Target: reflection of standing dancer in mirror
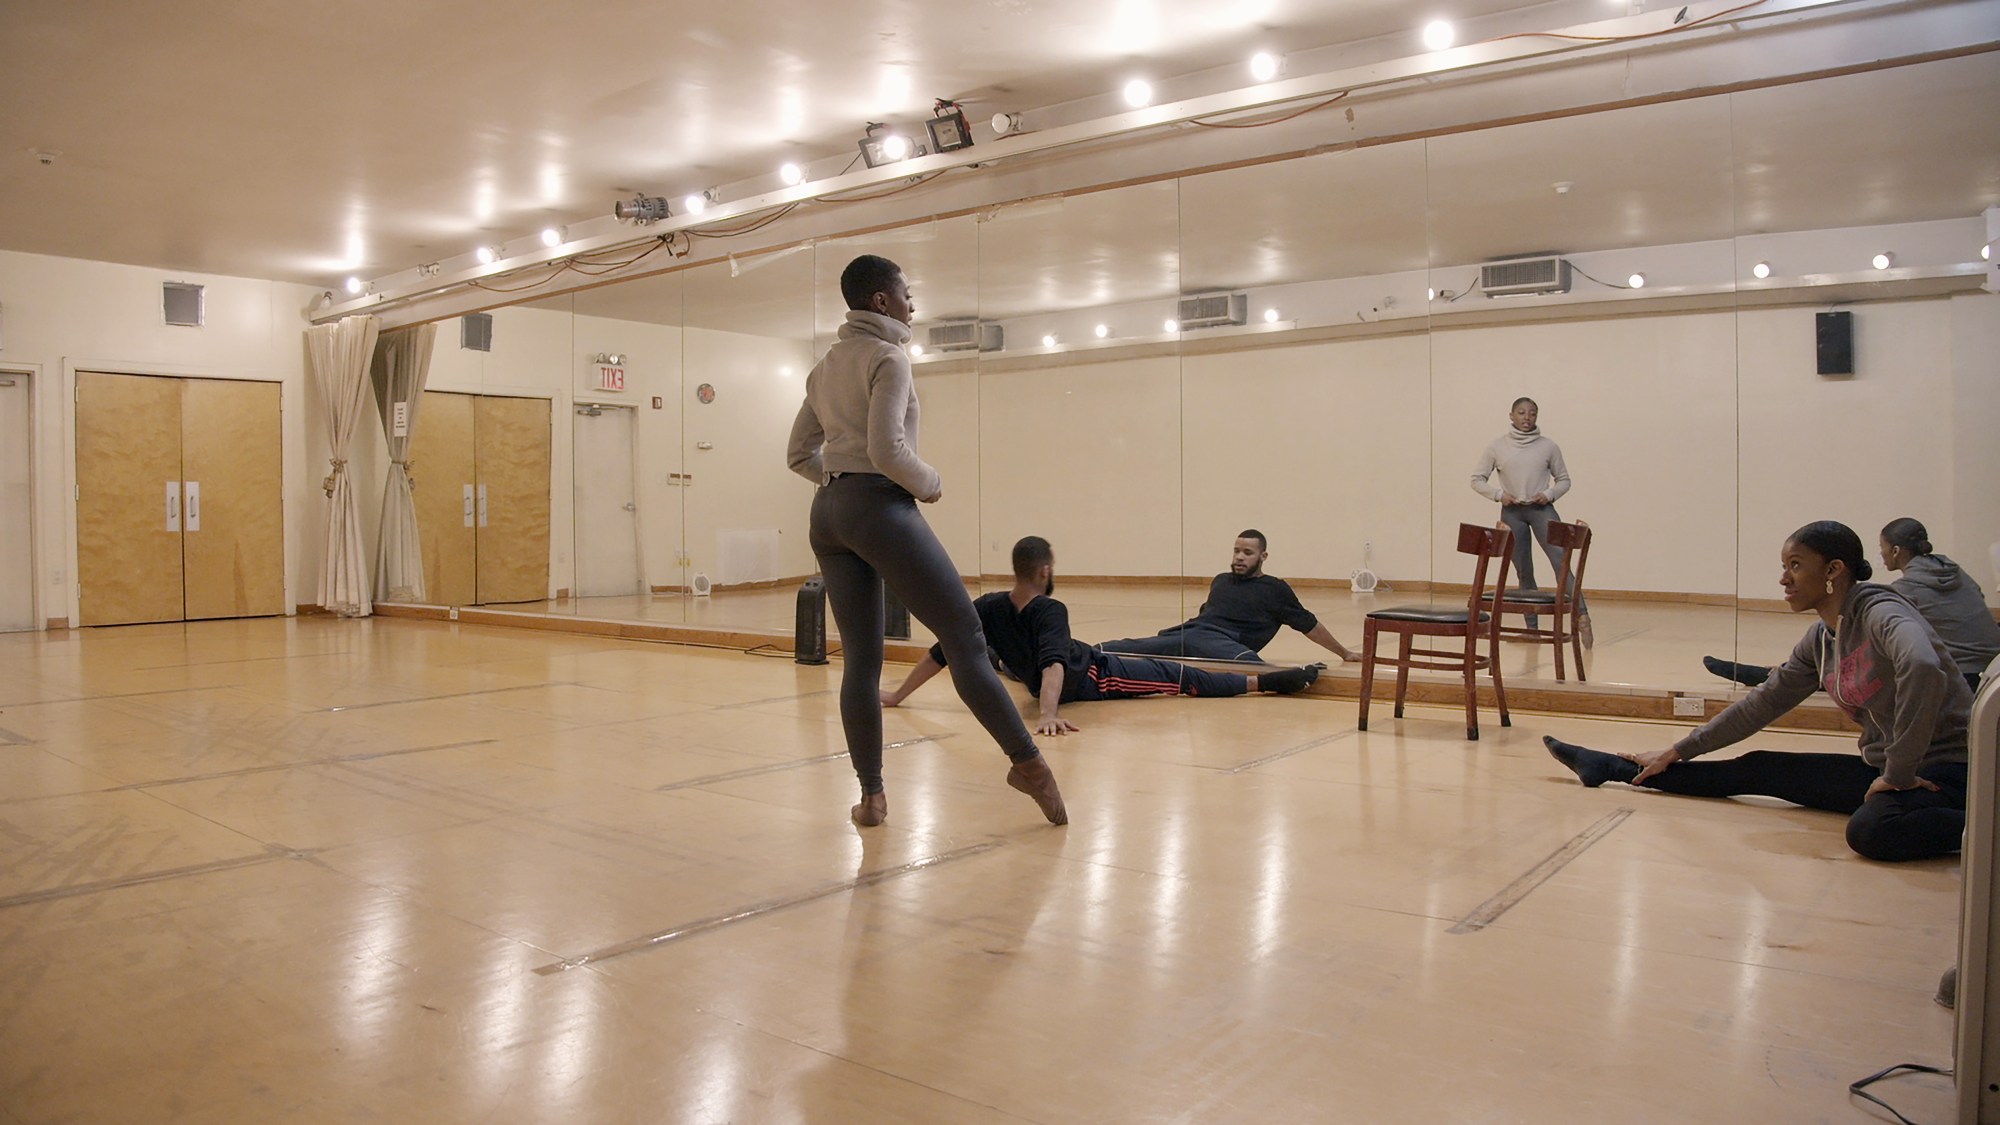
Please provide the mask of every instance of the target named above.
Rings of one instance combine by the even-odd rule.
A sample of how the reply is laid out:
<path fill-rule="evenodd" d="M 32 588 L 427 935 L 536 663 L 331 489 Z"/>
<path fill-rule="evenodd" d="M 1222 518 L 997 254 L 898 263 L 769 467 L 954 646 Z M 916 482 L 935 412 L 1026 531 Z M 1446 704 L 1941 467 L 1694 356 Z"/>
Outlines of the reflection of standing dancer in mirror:
<path fill-rule="evenodd" d="M 880 680 L 884 645 L 884 583 L 935 636 L 957 669 L 954 683 L 961 698 L 1012 761 L 1007 783 L 1033 798 L 1051 824 L 1068 823 L 1057 783 L 1005 688 L 986 659 L 986 640 L 959 572 L 917 508 L 917 502 L 934 503 L 942 496 L 941 475 L 917 454 L 919 407 L 907 353 L 913 305 L 901 267 L 882 257 L 863 255 L 846 266 L 839 283 L 849 310 L 835 342 L 808 376 L 804 402 L 790 434 L 788 464 L 818 486 L 811 508 L 810 537 L 840 634 L 844 664 L 840 703 L 843 727 L 863 798 L 850 812 L 860 827 L 880 825 L 888 813 L 881 769 L 883 750 Z"/>
<path fill-rule="evenodd" d="M 1550 545 L 1547 528 L 1550 521 L 1560 519 L 1554 503 L 1570 489 L 1571 482 L 1560 447 L 1538 429 L 1538 404 L 1523 396 L 1512 403 L 1509 430 L 1488 447 L 1471 477 L 1472 490 L 1501 504 L 1501 520 L 1514 534 L 1514 566 L 1521 589 L 1538 589 L 1534 573 L 1532 544 L 1538 543 L 1559 578 L 1562 572 L 1563 551 Z M 1593 647 L 1594 637 L 1587 605 L 1576 606 L 1576 625 L 1584 647 Z M 1530 628 L 1539 624 L 1536 615 L 1526 616 Z"/>

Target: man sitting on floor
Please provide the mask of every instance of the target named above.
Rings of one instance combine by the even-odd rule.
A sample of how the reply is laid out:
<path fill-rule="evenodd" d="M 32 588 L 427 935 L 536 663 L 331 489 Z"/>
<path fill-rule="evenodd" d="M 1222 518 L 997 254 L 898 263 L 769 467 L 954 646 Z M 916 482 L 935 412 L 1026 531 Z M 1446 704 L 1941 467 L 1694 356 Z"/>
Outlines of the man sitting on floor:
<path fill-rule="evenodd" d="M 1171 658 L 1252 661 L 1261 659 L 1259 652 L 1284 624 L 1306 634 L 1309 639 L 1347 661 L 1359 661 L 1359 655 L 1343 644 L 1303 605 L 1287 582 L 1262 572 L 1268 553 L 1265 535 L 1252 528 L 1241 532 L 1233 546 L 1231 570 L 1214 578 L 1207 599 L 1194 618 L 1151 637 L 1108 641 L 1099 646 L 1108 652 Z"/>
<path fill-rule="evenodd" d="M 985 594 L 974 602 L 989 645 L 1002 665 L 1038 698 L 1040 706 L 1039 735 L 1058 735 L 1079 729 L 1057 715 L 1060 703 L 1151 696 L 1225 697 L 1257 692 L 1292 694 L 1312 684 L 1320 671 L 1316 665 L 1251 675 L 1207 671 L 1172 662 L 1119 655 L 1092 648 L 1072 639 L 1066 605 L 1052 598 L 1054 555 L 1048 540 L 1030 535 L 1014 545 L 1012 559 L 1015 582 L 1011 591 Z M 881 693 L 884 707 L 895 707 L 947 665 L 942 649 L 935 644 L 896 690 Z"/>

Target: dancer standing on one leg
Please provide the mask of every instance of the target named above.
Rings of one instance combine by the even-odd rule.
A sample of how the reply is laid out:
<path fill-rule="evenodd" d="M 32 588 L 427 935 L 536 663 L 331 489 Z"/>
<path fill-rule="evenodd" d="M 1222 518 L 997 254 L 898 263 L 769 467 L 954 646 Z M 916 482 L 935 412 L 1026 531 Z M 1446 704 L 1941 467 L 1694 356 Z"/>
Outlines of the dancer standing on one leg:
<path fill-rule="evenodd" d="M 915 506 L 941 498 L 942 478 L 917 454 L 919 407 L 907 354 L 913 306 L 901 267 L 882 257 L 863 255 L 846 266 L 839 283 L 849 311 L 833 345 L 808 376 L 805 400 L 791 431 L 788 464 L 818 486 L 811 509 L 810 542 L 819 563 L 840 635 L 844 668 L 840 699 L 843 727 L 863 798 L 851 811 L 855 824 L 870 828 L 886 819 L 880 686 L 884 639 L 884 582 L 934 635 L 960 671 L 954 681 L 962 699 L 1011 760 L 1007 784 L 1032 797 L 1051 824 L 1068 823 L 1058 785 L 1006 690 L 985 658 L 986 641 L 959 572 Z"/>
<path fill-rule="evenodd" d="M 1849 816 L 1846 841 L 1864 858 L 1897 862 L 1958 852 L 1965 820 L 1970 691 L 1939 638 L 1907 599 L 1887 587 L 1865 582 L 1872 572 L 1857 535 L 1844 525 L 1822 520 L 1799 529 L 1782 548 L 1781 587 L 1790 610 L 1819 615 L 1790 655 L 1763 684 L 1665 751 L 1637 756 L 1606 754 L 1545 737 L 1550 752 L 1592 788 L 1610 780 L 1691 796 L 1763 795 Z M 1694 762 L 1689 760 L 1748 738 L 1822 688 L 1861 728 L 1860 755 L 1756 751 L 1726 761 Z"/>
<path fill-rule="evenodd" d="M 1501 520 L 1514 534 L 1513 566 L 1521 589 L 1538 589 L 1533 566 L 1533 546 L 1538 543 L 1559 579 L 1564 551 L 1550 546 L 1547 529 L 1549 522 L 1561 519 L 1553 505 L 1572 485 L 1560 447 L 1538 429 L 1538 405 L 1531 398 L 1516 398 L 1510 410 L 1508 431 L 1490 445 L 1471 476 L 1472 490 L 1501 504 Z M 1594 637 L 1587 604 L 1576 606 L 1576 627 L 1585 648 L 1593 647 Z M 1530 629 L 1538 625 L 1535 615 L 1526 616 Z"/>

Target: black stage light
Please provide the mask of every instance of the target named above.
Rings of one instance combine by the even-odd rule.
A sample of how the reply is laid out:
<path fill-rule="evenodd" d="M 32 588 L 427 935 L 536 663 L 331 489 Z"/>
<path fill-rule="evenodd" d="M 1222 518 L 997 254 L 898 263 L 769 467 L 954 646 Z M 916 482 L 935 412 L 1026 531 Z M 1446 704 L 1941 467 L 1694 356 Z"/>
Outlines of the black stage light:
<path fill-rule="evenodd" d="M 930 138 L 932 151 L 941 153 L 955 151 L 972 146 L 973 141 L 967 120 L 961 107 L 956 103 L 941 99 L 934 106 L 934 116 L 925 123 Z"/>
<path fill-rule="evenodd" d="M 864 136 L 857 144 L 866 166 L 872 168 L 901 161 L 923 153 L 921 147 L 913 145 L 908 138 L 888 130 L 888 126 L 883 123 L 871 122 L 866 125 Z"/>

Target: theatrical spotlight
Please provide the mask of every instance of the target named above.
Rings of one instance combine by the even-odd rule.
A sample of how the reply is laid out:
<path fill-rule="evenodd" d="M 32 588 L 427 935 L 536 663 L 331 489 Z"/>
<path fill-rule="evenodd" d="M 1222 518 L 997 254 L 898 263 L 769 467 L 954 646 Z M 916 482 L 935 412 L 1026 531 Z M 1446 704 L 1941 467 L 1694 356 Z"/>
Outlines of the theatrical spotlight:
<path fill-rule="evenodd" d="M 961 106 L 954 102 L 939 98 L 934 105 L 934 116 L 925 123 L 933 151 L 940 153 L 956 151 L 972 146 L 973 142 L 969 126 Z"/>
<path fill-rule="evenodd" d="M 613 212 L 615 218 L 644 225 L 666 219 L 671 215 L 668 200 L 663 197 L 647 197 L 640 193 L 630 200 L 614 201 Z"/>
<path fill-rule="evenodd" d="M 922 155 L 922 149 L 912 145 L 909 139 L 899 134 L 887 131 L 889 127 L 885 123 L 871 122 L 866 125 L 864 137 L 857 143 L 865 164 L 870 168 L 904 160 L 913 155 Z"/>

